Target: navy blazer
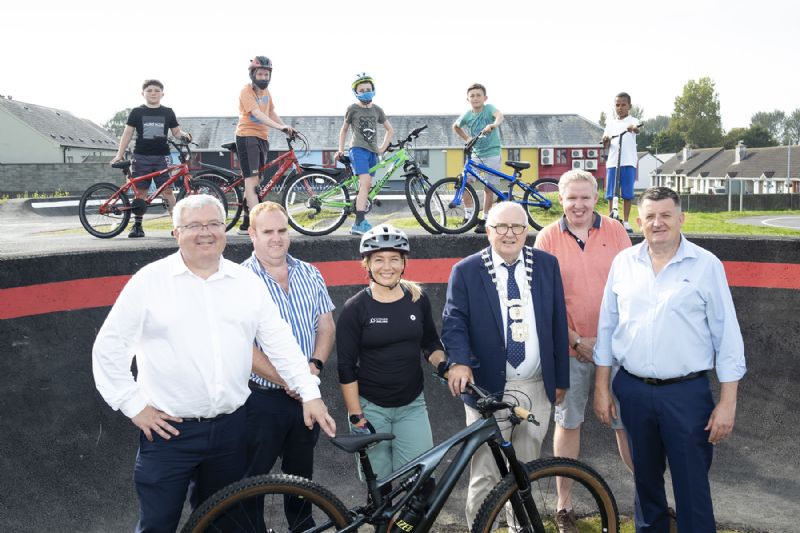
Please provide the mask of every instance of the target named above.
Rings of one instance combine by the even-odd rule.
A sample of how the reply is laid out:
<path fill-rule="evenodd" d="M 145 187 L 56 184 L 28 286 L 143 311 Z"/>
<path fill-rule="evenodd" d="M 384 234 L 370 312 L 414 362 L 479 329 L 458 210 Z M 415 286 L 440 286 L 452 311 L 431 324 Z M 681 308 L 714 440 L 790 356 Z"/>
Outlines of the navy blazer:
<path fill-rule="evenodd" d="M 460 261 L 453 267 L 449 281 L 444 309 L 441 338 L 451 362 L 468 365 L 472 368 L 475 383 L 493 393 L 503 392 L 506 381 L 505 333 L 497 290 L 478 252 Z M 533 248 L 532 296 L 540 350 L 542 375 L 548 398 L 554 403 L 556 388 L 567 389 L 569 385 L 568 335 L 566 309 L 561 276 L 557 258 L 543 251 Z M 463 401 L 474 407 L 476 398 L 463 394 Z"/>

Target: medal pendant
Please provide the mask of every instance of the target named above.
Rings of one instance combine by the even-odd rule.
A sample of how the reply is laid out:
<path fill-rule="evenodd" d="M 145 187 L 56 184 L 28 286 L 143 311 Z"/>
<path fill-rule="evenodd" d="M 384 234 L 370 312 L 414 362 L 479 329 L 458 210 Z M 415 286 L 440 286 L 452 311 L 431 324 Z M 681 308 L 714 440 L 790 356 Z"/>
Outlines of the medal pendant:
<path fill-rule="evenodd" d="M 527 340 L 528 334 L 527 326 L 521 323 L 515 323 L 511 325 L 512 339 L 516 342 L 524 342 Z"/>
<path fill-rule="evenodd" d="M 509 317 L 512 320 L 523 320 L 524 316 L 524 311 L 522 307 L 516 306 L 514 307 L 510 307 L 508 311 Z"/>

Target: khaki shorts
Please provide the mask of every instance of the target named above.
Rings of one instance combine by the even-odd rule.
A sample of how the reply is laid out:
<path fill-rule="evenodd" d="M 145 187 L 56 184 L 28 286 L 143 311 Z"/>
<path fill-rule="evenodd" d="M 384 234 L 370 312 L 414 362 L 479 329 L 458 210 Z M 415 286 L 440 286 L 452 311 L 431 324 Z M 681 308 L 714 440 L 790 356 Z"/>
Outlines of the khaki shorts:
<path fill-rule="evenodd" d="M 577 429 L 584 421 L 585 408 L 595 376 L 595 364 L 580 362 L 574 357 L 569 357 L 570 367 L 570 386 L 562 403 L 555 407 L 554 420 L 560 426 L 566 429 Z M 612 420 L 612 429 L 624 429 L 621 419 L 619 402 L 609 386 L 610 393 L 616 409 L 617 418 Z M 618 371 L 620 367 L 613 367 L 610 384 Z"/>

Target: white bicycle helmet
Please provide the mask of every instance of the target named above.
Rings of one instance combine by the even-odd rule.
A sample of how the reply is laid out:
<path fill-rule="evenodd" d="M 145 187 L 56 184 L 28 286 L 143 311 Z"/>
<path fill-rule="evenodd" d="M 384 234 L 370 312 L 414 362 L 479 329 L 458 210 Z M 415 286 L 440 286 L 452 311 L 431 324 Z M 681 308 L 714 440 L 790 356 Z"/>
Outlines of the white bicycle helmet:
<path fill-rule="evenodd" d="M 407 235 L 402 231 L 389 224 L 384 223 L 374 227 L 365 233 L 362 237 L 360 243 L 359 251 L 362 257 L 381 250 L 395 250 L 405 254 L 410 253 L 410 247 Z"/>

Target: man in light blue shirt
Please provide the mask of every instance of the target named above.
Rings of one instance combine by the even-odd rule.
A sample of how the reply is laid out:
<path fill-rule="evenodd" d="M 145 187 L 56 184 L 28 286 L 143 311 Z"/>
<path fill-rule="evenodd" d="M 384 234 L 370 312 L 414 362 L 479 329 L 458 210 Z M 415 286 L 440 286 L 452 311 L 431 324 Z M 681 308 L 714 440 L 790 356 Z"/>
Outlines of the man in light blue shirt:
<path fill-rule="evenodd" d="M 636 490 L 636 532 L 669 532 L 669 518 L 663 476 L 668 459 L 677 511 L 678 531 L 716 532 L 708 477 L 714 445 L 730 435 L 734 424 L 738 381 L 746 371 L 742 338 L 722 263 L 711 253 L 688 241 L 680 232 L 685 216 L 681 211 L 680 198 L 673 190 L 663 187 L 650 187 L 640 197 L 637 223 L 642 229 L 645 241 L 620 253 L 613 261 L 601 307 L 593 361 L 597 364 L 594 404 L 596 415 L 607 425 L 616 414 L 608 389 L 612 364 L 622 366 L 612 385 L 620 403 L 622 421 L 628 431 L 633 459 Z M 706 373 L 713 367 L 721 384 L 720 400 L 715 407 Z"/>

